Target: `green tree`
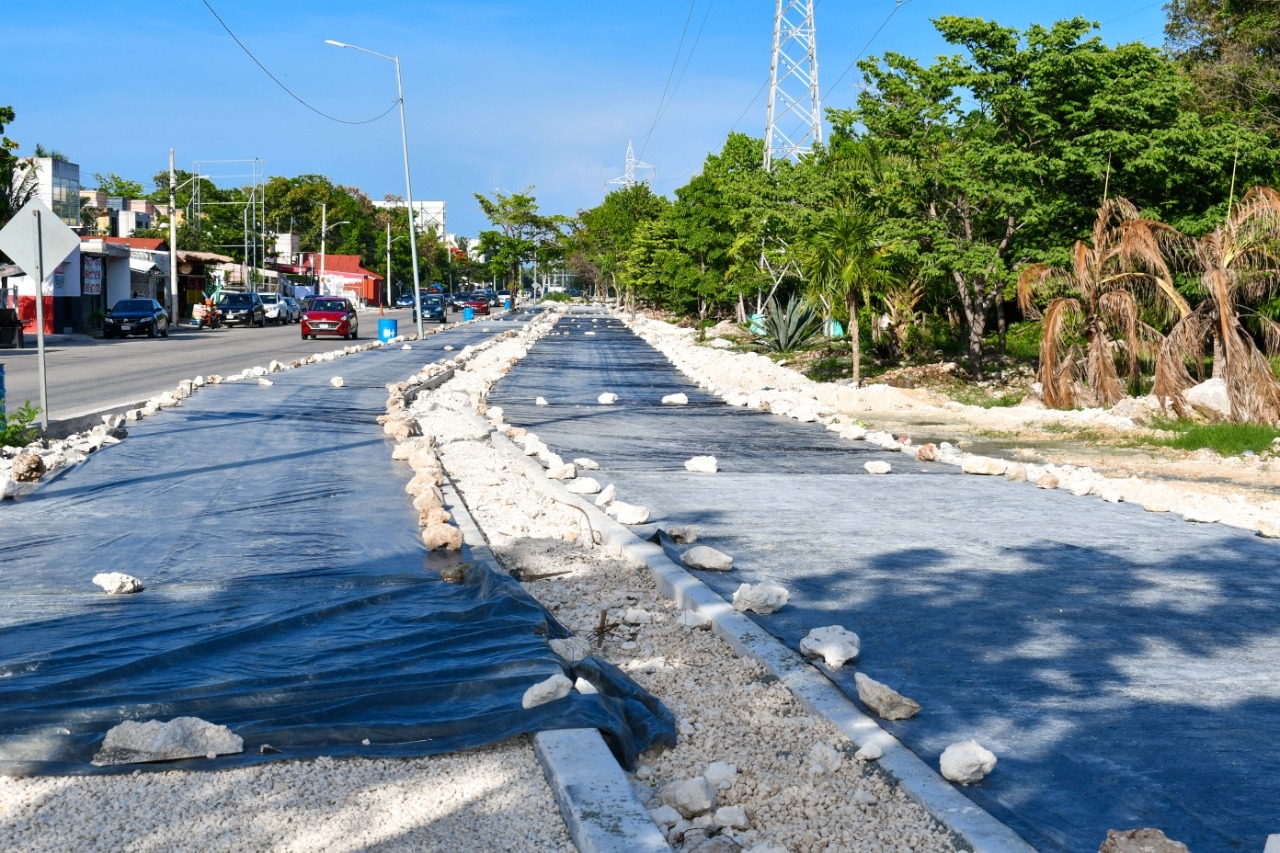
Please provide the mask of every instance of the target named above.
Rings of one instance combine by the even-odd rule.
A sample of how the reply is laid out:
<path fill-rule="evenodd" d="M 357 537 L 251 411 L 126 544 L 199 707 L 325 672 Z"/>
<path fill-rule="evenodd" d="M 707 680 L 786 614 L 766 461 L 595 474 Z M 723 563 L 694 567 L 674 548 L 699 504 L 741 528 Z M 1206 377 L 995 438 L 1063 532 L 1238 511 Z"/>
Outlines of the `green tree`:
<path fill-rule="evenodd" d="M 479 235 L 480 250 L 495 267 L 502 270 L 503 279 L 514 288 L 520 287 L 522 268 L 558 244 L 561 226 L 567 221 L 562 217 L 540 215 L 536 199 L 532 194 L 533 187 L 528 187 L 522 192 L 510 194 L 495 190 L 491 197 L 476 193 L 475 197 L 483 212 L 496 229 L 484 231 Z"/>
<path fill-rule="evenodd" d="M 631 187 L 610 192 L 601 204 L 588 210 L 580 210 L 576 219 L 570 223 L 563 241 L 563 248 L 568 268 L 595 289 L 600 297 L 610 287 L 618 291 L 618 277 L 638 228 L 662 216 L 670 204 L 665 199 L 655 195 L 646 184 L 637 184 Z"/>
<path fill-rule="evenodd" d="M 97 190 L 109 196 L 130 199 L 140 199 L 144 197 L 145 191 L 141 183 L 123 178 L 114 172 L 104 174 L 94 171 L 93 176 L 97 184 Z"/>
<path fill-rule="evenodd" d="M 865 305 L 870 302 L 872 293 L 882 293 L 894 279 L 892 261 L 889 252 L 875 237 L 876 226 L 873 216 L 867 212 L 839 207 L 830 210 L 804 243 L 804 271 L 811 296 L 829 306 L 841 306 L 844 310 L 850 332 L 852 378 L 855 384 L 860 384 L 861 349 L 857 306 L 860 295 Z"/>
<path fill-rule="evenodd" d="M 15 120 L 15 111 L 9 106 L 0 106 L 0 228 L 8 223 L 21 207 L 27 203 L 36 193 L 36 176 L 28 161 L 16 156 L 15 152 L 19 146 L 17 142 L 4 135 L 6 126 Z"/>
<path fill-rule="evenodd" d="M 1167 48 L 1194 81 L 1206 112 L 1225 111 L 1250 128 L 1264 133 L 1273 139 L 1280 139 L 1280 7 L 1272 0 L 1170 0 L 1166 5 L 1168 17 L 1165 29 Z"/>
<path fill-rule="evenodd" d="M 836 135 L 873 140 L 898 166 L 885 194 L 886 224 L 898 244 L 913 244 L 926 279 L 949 279 L 967 325 L 970 368 L 977 377 L 983 365 L 982 339 L 992 310 L 1003 307 L 1020 263 L 1045 262 L 1059 267 L 1067 261 L 1065 238 L 1086 236 L 1095 206 L 1107 196 L 1124 195 L 1145 213 L 1197 234 L 1226 206 L 1234 178 L 1241 187 L 1271 180 L 1276 170 L 1265 139 L 1221 119 L 1206 119 L 1184 108 L 1192 90 L 1170 60 L 1140 43 L 1109 48 L 1097 38 L 1085 38 L 1093 26 L 1080 18 L 1019 32 L 984 20 L 944 16 L 933 22 L 947 41 L 965 50 L 928 66 L 896 53 L 860 65 L 870 84 L 855 110 L 831 112 Z"/>

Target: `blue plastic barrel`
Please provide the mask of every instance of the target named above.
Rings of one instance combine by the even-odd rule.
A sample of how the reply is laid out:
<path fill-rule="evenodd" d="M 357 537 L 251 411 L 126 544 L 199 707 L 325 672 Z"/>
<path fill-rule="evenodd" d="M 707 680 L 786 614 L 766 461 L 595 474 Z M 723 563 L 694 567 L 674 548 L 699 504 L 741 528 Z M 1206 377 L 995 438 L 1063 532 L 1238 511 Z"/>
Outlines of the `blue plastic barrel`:
<path fill-rule="evenodd" d="M 504 310 L 510 311 L 512 307 L 512 297 L 508 296 L 504 298 Z"/>
<path fill-rule="evenodd" d="M 474 310 L 471 306 L 467 306 L 463 308 L 462 315 L 462 319 L 464 322 L 474 320 Z"/>
<path fill-rule="evenodd" d="M 378 339 L 385 343 L 398 336 L 398 323 L 396 319 L 380 319 L 378 325 Z"/>
<path fill-rule="evenodd" d="M 6 421 L 5 398 L 5 376 L 4 365 L 0 362 L 0 427 L 4 426 Z"/>

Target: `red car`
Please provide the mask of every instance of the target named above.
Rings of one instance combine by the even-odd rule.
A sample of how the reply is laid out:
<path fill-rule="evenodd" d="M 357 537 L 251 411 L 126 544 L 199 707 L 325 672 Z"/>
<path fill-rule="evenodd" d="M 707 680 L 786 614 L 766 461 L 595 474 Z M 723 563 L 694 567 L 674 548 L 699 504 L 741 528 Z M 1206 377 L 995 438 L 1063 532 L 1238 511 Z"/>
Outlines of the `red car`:
<path fill-rule="evenodd" d="M 355 306 L 351 301 L 344 297 L 323 296 L 314 298 L 301 321 L 301 339 L 314 339 L 319 335 L 333 335 L 348 339 L 358 339 L 358 318 Z"/>
<path fill-rule="evenodd" d="M 465 305 L 471 307 L 475 314 L 490 314 L 490 304 L 488 298 L 482 293 L 474 293 L 466 298 Z"/>

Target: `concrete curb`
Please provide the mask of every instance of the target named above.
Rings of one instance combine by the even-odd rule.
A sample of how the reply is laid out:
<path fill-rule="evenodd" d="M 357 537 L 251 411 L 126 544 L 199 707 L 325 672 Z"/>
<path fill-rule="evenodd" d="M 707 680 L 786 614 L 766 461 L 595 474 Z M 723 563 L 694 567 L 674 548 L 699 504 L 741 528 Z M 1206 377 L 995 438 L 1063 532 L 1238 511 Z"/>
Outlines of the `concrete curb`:
<path fill-rule="evenodd" d="M 613 756 L 598 730 L 578 728 L 535 733 L 532 738 L 535 753 L 558 805 L 570 837 L 580 853 L 658 853 L 671 850 L 665 838 L 635 794 L 626 775 Z M 472 554 L 496 566 L 500 565 L 451 480 L 446 479 L 442 489 L 446 507 L 453 516 Z"/>
<path fill-rule="evenodd" d="M 764 630 L 666 555 L 659 545 L 643 540 L 590 503 L 564 489 L 559 481 L 547 480 L 545 469 L 500 432 L 476 415 L 492 432 L 492 443 L 516 460 L 536 483 L 557 501 L 575 505 L 585 512 L 600 543 L 612 546 L 650 569 L 660 590 L 682 609 L 699 612 L 712 619 L 712 629 L 727 641 L 738 655 L 750 656 L 763 663 L 772 675 L 783 681 L 809 712 L 827 718 L 859 747 L 874 742 L 884 751 L 878 763 L 898 780 L 904 791 L 943 824 L 963 838 L 978 853 L 1034 853 L 1034 848 L 959 791 L 864 712 L 816 668 Z"/>

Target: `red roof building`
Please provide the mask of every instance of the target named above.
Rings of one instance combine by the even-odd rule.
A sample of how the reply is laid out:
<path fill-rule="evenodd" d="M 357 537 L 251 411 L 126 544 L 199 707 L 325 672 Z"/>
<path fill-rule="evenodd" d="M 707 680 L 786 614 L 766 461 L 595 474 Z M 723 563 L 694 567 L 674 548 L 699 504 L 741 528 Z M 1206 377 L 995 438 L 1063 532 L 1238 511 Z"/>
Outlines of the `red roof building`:
<path fill-rule="evenodd" d="M 382 285 L 385 277 L 362 266 L 361 258 L 356 255 L 326 254 L 324 258 L 323 280 L 321 280 L 320 253 L 303 253 L 296 265 L 280 264 L 277 269 L 283 273 L 314 277 L 318 283 L 318 293 L 325 295 L 345 295 L 366 305 L 381 304 L 384 295 Z"/>

